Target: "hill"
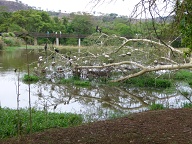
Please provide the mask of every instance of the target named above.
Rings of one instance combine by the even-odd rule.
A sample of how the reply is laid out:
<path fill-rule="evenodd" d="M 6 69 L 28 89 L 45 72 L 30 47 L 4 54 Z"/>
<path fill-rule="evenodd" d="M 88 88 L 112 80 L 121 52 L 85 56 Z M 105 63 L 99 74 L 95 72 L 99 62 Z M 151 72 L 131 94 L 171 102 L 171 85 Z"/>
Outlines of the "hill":
<path fill-rule="evenodd" d="M 26 4 L 24 4 L 20 1 L 16 2 L 3 0 L 0 0 L 0 11 L 4 10 L 5 11 L 12 12 L 20 10 L 25 10 L 32 9 L 32 7 L 31 7 Z"/>

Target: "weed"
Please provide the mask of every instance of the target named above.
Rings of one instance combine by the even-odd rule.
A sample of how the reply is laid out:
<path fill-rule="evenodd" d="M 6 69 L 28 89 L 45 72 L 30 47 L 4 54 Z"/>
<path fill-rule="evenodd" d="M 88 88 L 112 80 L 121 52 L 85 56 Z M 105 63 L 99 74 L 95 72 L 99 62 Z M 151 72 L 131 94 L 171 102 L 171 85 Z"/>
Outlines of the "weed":
<path fill-rule="evenodd" d="M 192 103 L 183 103 L 182 106 L 184 108 L 192 108 Z"/>
<path fill-rule="evenodd" d="M 26 73 L 23 78 L 23 81 L 26 82 L 35 82 L 39 81 L 39 77 L 38 77 L 34 75 L 29 75 L 29 77 Z"/>

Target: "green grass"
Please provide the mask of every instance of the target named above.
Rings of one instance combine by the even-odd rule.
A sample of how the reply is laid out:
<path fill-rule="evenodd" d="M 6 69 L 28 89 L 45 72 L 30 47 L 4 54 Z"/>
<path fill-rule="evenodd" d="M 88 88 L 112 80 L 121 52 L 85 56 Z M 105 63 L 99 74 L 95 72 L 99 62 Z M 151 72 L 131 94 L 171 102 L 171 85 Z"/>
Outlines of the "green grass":
<path fill-rule="evenodd" d="M 192 86 L 192 80 L 189 80 L 188 82 L 190 86 L 191 88 Z"/>
<path fill-rule="evenodd" d="M 83 117 L 80 115 L 69 113 L 54 113 L 50 112 L 46 113 L 45 111 L 38 111 L 34 109 L 32 109 L 32 132 L 36 132 L 45 130 L 46 129 L 60 127 L 65 127 L 76 126 L 82 124 L 83 120 Z M 21 126 L 20 130 L 22 134 L 28 134 L 30 131 L 29 114 L 29 110 L 25 109 L 21 109 L 20 111 L 20 115 L 18 118 L 18 114 L 17 110 L 15 110 L 7 108 L 0 108 L 0 139 L 5 138 L 16 136 L 17 134 L 18 121 L 20 118 L 20 124 Z"/>
<path fill-rule="evenodd" d="M 20 49 L 26 49 L 26 45 L 23 45 L 19 46 L 6 46 L 5 49 L 7 51 L 14 51 Z M 27 49 L 39 49 L 44 47 L 42 46 L 37 46 L 31 45 L 27 45 Z"/>
<path fill-rule="evenodd" d="M 149 110 L 162 110 L 166 108 L 162 105 L 164 104 L 160 104 L 152 103 L 153 104 L 149 105 Z"/>
<path fill-rule="evenodd" d="M 38 77 L 34 75 L 29 75 L 25 74 L 23 78 L 23 81 L 26 82 L 35 82 L 39 81 L 39 77 Z"/>
<path fill-rule="evenodd" d="M 192 108 L 192 103 L 183 103 L 182 106 L 184 108 Z"/>
<path fill-rule="evenodd" d="M 191 80 L 192 78 L 192 72 L 191 72 L 188 70 L 180 70 L 176 72 L 174 78 L 176 80 Z"/>
<path fill-rule="evenodd" d="M 155 79 L 155 78 L 140 76 L 142 77 L 137 77 L 126 80 L 125 83 L 129 85 L 132 85 L 140 87 L 150 87 L 163 88 L 167 88 L 171 87 L 171 81 L 166 79 Z"/>

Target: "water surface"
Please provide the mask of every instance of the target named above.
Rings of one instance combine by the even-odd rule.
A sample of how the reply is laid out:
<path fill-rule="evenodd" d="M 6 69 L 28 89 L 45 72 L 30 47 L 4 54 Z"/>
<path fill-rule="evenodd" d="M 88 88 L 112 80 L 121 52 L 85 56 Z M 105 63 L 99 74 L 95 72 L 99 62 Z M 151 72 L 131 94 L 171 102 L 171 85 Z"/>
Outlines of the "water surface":
<path fill-rule="evenodd" d="M 123 113 L 136 112 L 147 110 L 148 105 L 154 102 L 163 104 L 168 107 L 173 108 L 181 107 L 182 103 L 189 101 L 176 91 L 171 93 L 161 89 L 153 89 L 139 88 L 129 87 L 131 88 L 123 87 L 113 87 L 105 85 L 101 85 L 99 86 L 94 84 L 90 87 L 83 87 L 75 86 L 71 84 L 64 85 L 56 84 L 49 82 L 40 82 L 33 84 L 28 85 L 22 82 L 23 75 L 27 73 L 27 65 L 26 50 L 17 50 L 12 52 L 0 51 L 0 99 L 1 107 L 7 107 L 15 109 L 17 108 L 18 82 L 19 77 L 19 107 L 24 108 L 28 107 L 29 103 L 29 86 L 31 90 L 30 92 L 32 107 L 39 109 L 45 109 L 49 111 L 61 112 L 65 112 L 82 113 L 89 116 L 102 119 L 115 112 Z M 41 54 L 41 50 L 30 50 L 29 59 L 29 63 L 36 61 Z M 19 69 L 20 72 L 14 72 L 15 69 Z M 191 90 L 188 86 L 186 90 L 191 91 Z M 31 68 L 35 67 L 31 64 Z M 182 86 L 182 89 L 186 86 Z"/>

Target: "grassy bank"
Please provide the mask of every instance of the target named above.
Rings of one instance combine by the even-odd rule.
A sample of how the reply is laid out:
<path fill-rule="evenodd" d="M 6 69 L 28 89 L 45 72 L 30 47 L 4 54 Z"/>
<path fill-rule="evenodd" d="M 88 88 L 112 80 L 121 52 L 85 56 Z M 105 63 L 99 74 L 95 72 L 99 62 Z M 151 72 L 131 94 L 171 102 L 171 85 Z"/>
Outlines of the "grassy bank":
<path fill-rule="evenodd" d="M 33 109 L 32 110 L 32 132 L 36 132 L 45 130 L 46 129 L 60 127 L 69 127 L 78 125 L 82 123 L 83 121 L 83 119 L 81 115 L 74 114 L 70 113 L 54 113 L 50 112 L 40 111 Z M 20 112 L 19 117 L 18 115 L 18 111 L 16 110 L 11 109 L 7 108 L 0 108 L 0 138 L 6 138 L 16 136 L 18 133 L 19 130 L 21 134 L 28 134 L 30 131 L 30 127 L 29 110 L 25 109 L 21 109 Z M 19 128 L 18 130 L 18 126 L 19 124 Z"/>

